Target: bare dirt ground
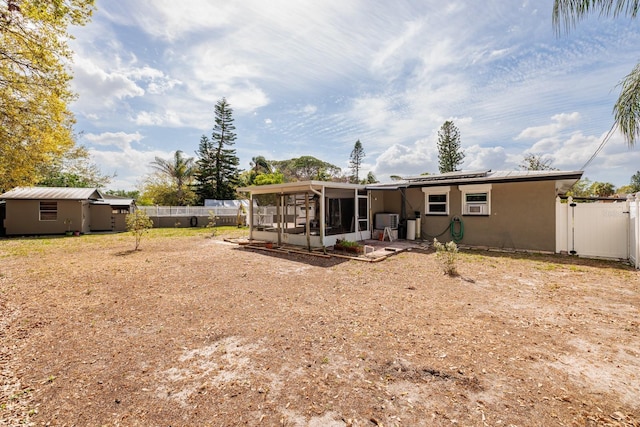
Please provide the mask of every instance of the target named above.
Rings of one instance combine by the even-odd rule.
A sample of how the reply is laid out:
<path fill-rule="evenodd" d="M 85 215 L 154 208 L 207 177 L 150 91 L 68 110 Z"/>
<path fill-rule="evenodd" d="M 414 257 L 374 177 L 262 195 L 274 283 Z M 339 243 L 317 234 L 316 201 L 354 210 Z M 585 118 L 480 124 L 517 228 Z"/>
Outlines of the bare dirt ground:
<path fill-rule="evenodd" d="M 640 272 L 618 263 L 562 257 L 472 251 L 459 254 L 459 277 L 444 276 L 433 252 L 421 250 L 402 252 L 378 264 L 249 250 L 200 233 L 184 237 L 157 237 L 144 239 L 139 252 L 130 252 L 134 242 L 129 234 L 35 240 L 0 240 L 0 425 L 108 426 L 255 426 L 640 426 Z"/>

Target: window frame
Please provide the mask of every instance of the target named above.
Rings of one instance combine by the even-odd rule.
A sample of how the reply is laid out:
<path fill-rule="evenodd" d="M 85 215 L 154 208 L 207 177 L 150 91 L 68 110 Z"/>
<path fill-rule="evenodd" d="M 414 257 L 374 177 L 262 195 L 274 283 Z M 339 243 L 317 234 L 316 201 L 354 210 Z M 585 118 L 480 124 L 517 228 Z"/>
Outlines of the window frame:
<path fill-rule="evenodd" d="M 57 221 L 58 217 L 58 201 L 39 201 L 39 221 Z"/>
<path fill-rule="evenodd" d="M 450 196 L 451 186 L 439 186 L 435 187 L 423 187 L 422 191 L 425 195 L 425 215 L 444 216 L 448 216 L 450 211 Z M 429 199 L 430 196 L 436 196 L 440 196 L 445 195 L 445 202 L 430 202 Z M 437 206 L 445 205 L 445 212 L 436 211 L 432 211 L 431 208 L 432 205 Z"/>
<path fill-rule="evenodd" d="M 469 216 L 491 216 L 491 196 L 492 184 L 477 184 L 475 185 L 460 185 L 459 188 L 462 198 L 461 202 L 462 211 L 462 215 Z M 486 194 L 486 201 L 468 201 L 466 196 L 473 195 Z M 485 206 L 484 212 L 476 213 L 469 212 L 468 206 L 479 206 Z"/>

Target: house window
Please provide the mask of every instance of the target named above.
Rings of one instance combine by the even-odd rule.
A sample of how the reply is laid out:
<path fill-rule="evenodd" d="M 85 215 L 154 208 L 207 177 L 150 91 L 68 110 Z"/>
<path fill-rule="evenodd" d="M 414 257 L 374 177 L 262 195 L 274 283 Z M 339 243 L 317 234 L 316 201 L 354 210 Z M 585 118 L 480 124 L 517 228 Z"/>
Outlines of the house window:
<path fill-rule="evenodd" d="M 449 200 L 450 186 L 446 186 L 444 187 L 425 187 L 421 190 L 425 193 L 425 213 L 428 215 L 449 215 Z"/>
<path fill-rule="evenodd" d="M 54 202 L 48 201 L 40 201 L 40 221 L 57 221 L 57 202 L 53 201 Z"/>
<path fill-rule="evenodd" d="M 473 215 L 488 216 L 491 212 L 491 184 L 484 184 L 482 185 L 465 185 L 459 187 L 462 194 L 462 199 L 463 215 Z"/>

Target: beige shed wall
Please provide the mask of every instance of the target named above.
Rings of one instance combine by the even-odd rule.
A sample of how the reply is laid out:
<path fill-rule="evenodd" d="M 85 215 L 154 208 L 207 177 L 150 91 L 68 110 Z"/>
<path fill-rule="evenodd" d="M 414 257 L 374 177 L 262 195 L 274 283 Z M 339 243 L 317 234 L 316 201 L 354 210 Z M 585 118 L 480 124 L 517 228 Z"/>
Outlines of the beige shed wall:
<path fill-rule="evenodd" d="M 39 216 L 40 205 L 38 200 L 6 200 L 6 214 L 5 225 L 7 235 L 59 234 L 62 234 L 68 230 L 69 225 L 64 224 L 65 218 L 70 218 L 72 222 L 70 228 L 72 231 L 81 229 L 83 222 L 83 206 L 80 201 L 70 200 L 62 200 L 58 201 L 57 221 L 40 221 Z"/>

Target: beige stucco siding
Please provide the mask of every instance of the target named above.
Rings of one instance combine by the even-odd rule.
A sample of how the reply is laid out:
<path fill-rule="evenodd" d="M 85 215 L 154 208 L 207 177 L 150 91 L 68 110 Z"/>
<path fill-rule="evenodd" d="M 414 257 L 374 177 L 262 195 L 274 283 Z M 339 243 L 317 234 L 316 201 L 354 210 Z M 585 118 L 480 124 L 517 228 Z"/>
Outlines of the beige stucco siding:
<path fill-rule="evenodd" d="M 40 221 L 40 201 L 36 200 L 7 200 L 6 205 L 6 215 L 5 224 L 7 235 L 59 234 L 64 233 L 70 226 L 64 223 L 67 218 L 71 219 L 70 230 L 81 230 L 83 219 L 83 209 L 81 201 L 69 200 L 63 200 L 57 201 L 57 219 L 54 221 Z"/>
<path fill-rule="evenodd" d="M 484 246 L 496 248 L 555 252 L 555 180 L 547 181 L 496 183 L 491 184 L 491 215 L 484 216 L 462 215 L 463 206 L 462 193 L 457 185 L 450 186 L 448 215 L 426 215 L 425 196 L 421 188 L 416 187 L 405 189 L 405 206 L 407 219 L 414 219 L 414 211 L 420 211 L 421 219 L 421 238 L 431 240 L 436 237 L 441 241 L 450 241 L 451 237 L 449 226 L 453 217 L 460 217 L 464 230 L 464 236 L 460 243 L 473 246 Z M 372 191 L 372 209 L 374 214 L 378 212 L 401 213 L 402 198 L 399 190 Z"/>

